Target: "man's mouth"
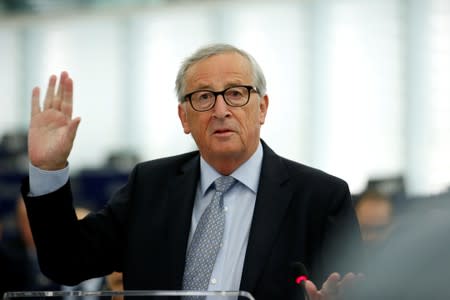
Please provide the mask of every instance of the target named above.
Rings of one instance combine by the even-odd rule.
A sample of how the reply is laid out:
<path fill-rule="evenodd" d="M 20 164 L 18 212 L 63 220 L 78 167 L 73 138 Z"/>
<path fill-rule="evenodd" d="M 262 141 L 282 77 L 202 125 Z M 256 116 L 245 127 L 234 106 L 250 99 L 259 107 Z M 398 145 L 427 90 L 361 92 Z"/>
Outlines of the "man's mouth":
<path fill-rule="evenodd" d="M 214 130 L 213 135 L 220 137 L 227 137 L 233 134 L 234 132 L 233 130 L 225 128 L 221 128 L 221 129 Z"/>
<path fill-rule="evenodd" d="M 223 133 L 232 132 L 230 129 L 217 129 L 219 130 L 215 130 L 214 133 L 218 133 L 219 134 Z"/>

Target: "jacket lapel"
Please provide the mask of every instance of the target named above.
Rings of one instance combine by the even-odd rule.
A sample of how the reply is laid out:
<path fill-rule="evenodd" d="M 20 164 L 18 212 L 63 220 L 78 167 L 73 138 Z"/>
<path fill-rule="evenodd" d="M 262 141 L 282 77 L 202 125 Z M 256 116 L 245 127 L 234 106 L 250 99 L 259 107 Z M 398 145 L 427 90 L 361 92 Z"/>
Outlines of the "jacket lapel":
<path fill-rule="evenodd" d="M 199 156 L 197 155 L 180 168 L 180 171 L 175 178 L 169 185 L 168 196 L 170 215 L 170 222 L 168 232 L 168 251 L 170 251 L 170 260 L 168 263 L 168 281 L 172 286 L 173 289 L 181 289 L 185 262 L 186 251 L 190 229 L 193 206 L 196 194 L 196 190 L 199 179 Z"/>
<path fill-rule="evenodd" d="M 255 207 L 245 259 L 243 273 L 241 281 L 241 290 L 252 291 L 255 287 L 258 279 L 270 254 L 273 244 L 285 215 L 291 198 L 292 191 L 288 189 L 286 183 L 289 178 L 285 165 L 280 161 L 280 157 L 275 154 L 264 142 L 262 142 L 264 150 L 263 162 Z"/>

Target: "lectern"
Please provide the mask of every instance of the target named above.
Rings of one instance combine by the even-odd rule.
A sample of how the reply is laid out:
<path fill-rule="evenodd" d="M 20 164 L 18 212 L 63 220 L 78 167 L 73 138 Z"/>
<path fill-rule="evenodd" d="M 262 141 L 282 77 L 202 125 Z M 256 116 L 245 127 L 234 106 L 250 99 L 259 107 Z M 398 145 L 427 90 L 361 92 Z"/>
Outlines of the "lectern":
<path fill-rule="evenodd" d="M 256 300 L 250 293 L 243 291 L 188 291 L 182 290 L 178 291 L 172 290 L 129 290 L 127 291 L 26 291 L 6 292 L 3 297 L 3 300 L 58 300 L 71 297 L 73 300 L 74 296 L 76 300 L 91 299 L 95 298 L 99 300 L 104 300 L 119 299 L 122 297 L 132 300 L 142 300 L 146 299 L 157 300 L 174 300 L 178 299 L 187 300 L 195 300 L 199 299 L 212 300 Z"/>

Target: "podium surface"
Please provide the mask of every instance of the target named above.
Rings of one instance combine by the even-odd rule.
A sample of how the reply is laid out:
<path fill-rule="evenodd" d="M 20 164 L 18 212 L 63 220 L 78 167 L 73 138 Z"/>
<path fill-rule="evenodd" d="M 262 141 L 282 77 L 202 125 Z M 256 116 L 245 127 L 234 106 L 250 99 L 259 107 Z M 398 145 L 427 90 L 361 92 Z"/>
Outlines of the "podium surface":
<path fill-rule="evenodd" d="M 177 299 L 190 300 L 196 300 L 200 299 L 211 300 L 233 300 L 237 299 L 241 300 L 256 300 L 250 293 L 243 291 L 197 291 L 175 290 L 129 290 L 127 291 L 26 291 L 6 292 L 3 296 L 3 300 L 32 300 L 37 299 L 52 300 L 51 298 L 76 300 L 91 299 L 106 300 L 127 298 L 127 299 L 140 300 L 140 298 L 160 300 L 164 299 L 173 300 Z"/>

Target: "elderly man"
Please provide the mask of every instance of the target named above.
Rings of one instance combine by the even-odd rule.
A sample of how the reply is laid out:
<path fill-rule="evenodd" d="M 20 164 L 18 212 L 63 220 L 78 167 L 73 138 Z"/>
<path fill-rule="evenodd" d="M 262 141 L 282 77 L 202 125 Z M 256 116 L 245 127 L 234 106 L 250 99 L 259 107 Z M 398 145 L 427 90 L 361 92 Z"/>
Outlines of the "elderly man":
<path fill-rule="evenodd" d="M 294 296 L 291 265 L 297 261 L 305 264 L 316 282 L 325 282 L 320 290 L 309 280 L 305 285 L 311 297 L 317 299 L 334 297 L 355 276 L 351 273 L 342 278 L 331 271 L 340 270 L 337 257 L 360 242 L 358 225 L 353 211 L 347 183 L 320 171 L 278 156 L 260 138 L 260 130 L 265 121 L 269 103 L 263 71 L 251 55 L 230 45 L 218 44 L 200 49 L 184 61 L 177 75 L 178 113 L 184 132 L 193 136 L 199 151 L 137 164 L 130 176 L 127 185 L 115 195 L 104 209 L 77 222 L 73 208 L 68 171 L 68 159 L 80 119 L 72 117 L 72 79 L 64 71 L 56 91 L 56 76 L 51 76 L 42 109 L 39 88 L 34 88 L 32 95 L 32 113 L 29 131 L 30 178 L 23 186 L 22 192 L 25 198 L 42 268 L 49 277 L 65 284 L 75 284 L 79 281 L 117 271 L 123 272 L 124 288 L 130 290 L 244 290 L 253 294 L 256 299 L 287 299 Z"/>

